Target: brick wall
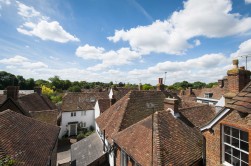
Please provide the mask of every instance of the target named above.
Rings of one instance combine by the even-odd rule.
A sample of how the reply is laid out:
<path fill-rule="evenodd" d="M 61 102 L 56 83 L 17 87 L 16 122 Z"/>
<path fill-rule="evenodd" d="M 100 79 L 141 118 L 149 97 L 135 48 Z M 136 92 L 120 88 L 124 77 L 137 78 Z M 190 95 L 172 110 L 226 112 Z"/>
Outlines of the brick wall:
<path fill-rule="evenodd" d="M 237 111 L 233 111 L 230 113 L 224 118 L 220 121 L 212 128 L 214 130 L 211 133 L 208 131 L 203 132 L 204 137 L 205 135 L 206 141 L 206 165 L 209 166 L 219 166 L 222 164 L 221 161 L 222 150 L 221 149 L 221 125 L 225 125 L 224 124 L 240 129 L 244 131 L 248 131 L 249 133 L 249 149 L 251 152 L 251 114 L 243 118 L 240 115 Z M 250 152 L 249 159 L 249 164 L 251 164 L 251 154 Z"/>
<path fill-rule="evenodd" d="M 228 73 L 228 91 L 231 92 L 237 93 L 241 91 L 250 81 L 250 72 L 246 70 L 243 70 L 237 69 L 235 70 L 229 70 Z"/>
<path fill-rule="evenodd" d="M 121 154 L 121 149 L 119 146 L 116 153 L 117 157 L 116 155 L 116 166 L 120 166 Z M 134 166 L 134 160 L 131 158 L 127 156 L 127 165 L 130 166 Z"/>

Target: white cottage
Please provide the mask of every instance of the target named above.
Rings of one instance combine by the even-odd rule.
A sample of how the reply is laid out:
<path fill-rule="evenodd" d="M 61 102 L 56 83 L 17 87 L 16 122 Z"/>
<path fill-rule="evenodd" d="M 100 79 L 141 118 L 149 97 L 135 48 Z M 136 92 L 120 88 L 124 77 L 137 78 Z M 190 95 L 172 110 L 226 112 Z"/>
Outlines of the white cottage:
<path fill-rule="evenodd" d="M 97 100 L 103 98 L 108 98 L 108 93 L 106 92 L 95 92 L 91 93 L 75 92 L 70 92 L 72 93 L 68 93 L 63 97 L 62 106 L 62 113 L 61 128 L 59 136 L 59 138 L 62 138 L 62 136 L 67 134 L 69 136 L 73 135 L 77 135 L 77 129 L 78 127 L 82 128 L 86 128 L 95 127 L 95 116 L 94 107 Z"/>

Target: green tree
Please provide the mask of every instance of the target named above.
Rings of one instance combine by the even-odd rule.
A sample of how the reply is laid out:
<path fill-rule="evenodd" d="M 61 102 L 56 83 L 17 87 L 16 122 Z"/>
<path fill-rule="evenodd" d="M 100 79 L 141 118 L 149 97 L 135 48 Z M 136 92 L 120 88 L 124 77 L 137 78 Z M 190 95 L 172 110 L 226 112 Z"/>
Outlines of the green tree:
<path fill-rule="evenodd" d="M 206 86 L 206 83 L 205 83 L 198 81 L 196 82 L 194 82 L 192 86 L 194 89 L 200 89 Z"/>
<path fill-rule="evenodd" d="M 142 86 L 142 90 L 149 90 L 153 89 L 153 86 L 149 84 L 145 84 Z"/>
<path fill-rule="evenodd" d="M 81 92 L 81 87 L 77 86 L 79 85 L 75 85 L 71 87 L 68 89 L 70 92 Z"/>

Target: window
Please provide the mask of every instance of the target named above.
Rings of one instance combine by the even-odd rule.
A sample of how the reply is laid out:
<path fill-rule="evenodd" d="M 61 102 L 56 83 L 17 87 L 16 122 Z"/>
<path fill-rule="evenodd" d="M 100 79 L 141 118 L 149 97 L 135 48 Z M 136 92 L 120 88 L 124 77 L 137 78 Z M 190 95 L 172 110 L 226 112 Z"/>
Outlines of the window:
<path fill-rule="evenodd" d="M 205 93 L 204 96 L 206 98 L 212 98 L 213 94 L 214 93 Z"/>
<path fill-rule="evenodd" d="M 86 111 L 81 111 L 81 116 L 85 116 L 86 115 Z"/>
<path fill-rule="evenodd" d="M 71 117 L 76 116 L 76 112 L 71 112 Z"/>
<path fill-rule="evenodd" d="M 229 126 L 224 125 L 222 129 L 223 133 L 222 142 L 223 142 L 222 146 L 223 152 L 223 164 L 229 165 L 240 166 L 248 166 L 249 164 L 249 151 L 248 132 L 243 131 Z"/>
<path fill-rule="evenodd" d="M 123 166 L 127 166 L 127 155 L 122 149 L 121 152 L 121 158 L 120 165 Z"/>

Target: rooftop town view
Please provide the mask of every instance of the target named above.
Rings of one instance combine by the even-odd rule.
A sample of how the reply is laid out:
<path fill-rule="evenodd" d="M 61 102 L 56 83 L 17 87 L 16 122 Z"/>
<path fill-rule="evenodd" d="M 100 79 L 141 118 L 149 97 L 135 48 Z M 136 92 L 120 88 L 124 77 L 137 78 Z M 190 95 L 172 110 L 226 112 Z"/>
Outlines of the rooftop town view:
<path fill-rule="evenodd" d="M 0 166 L 198 166 L 251 166 L 250 144 L 251 138 L 251 5 L 251 0 L 189 0 L 165 1 L 131 0 L 120 1 L 110 0 L 19 0 L 0 0 Z"/>

